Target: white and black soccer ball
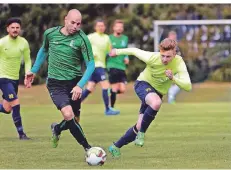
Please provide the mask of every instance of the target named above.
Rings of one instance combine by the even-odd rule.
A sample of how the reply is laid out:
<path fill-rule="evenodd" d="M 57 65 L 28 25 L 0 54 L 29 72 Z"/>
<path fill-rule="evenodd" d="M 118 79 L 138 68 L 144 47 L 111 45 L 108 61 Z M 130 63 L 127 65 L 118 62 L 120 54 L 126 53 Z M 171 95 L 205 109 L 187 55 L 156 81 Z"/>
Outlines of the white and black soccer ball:
<path fill-rule="evenodd" d="M 100 147 L 91 147 L 86 153 L 85 159 L 86 157 L 86 163 L 87 161 L 88 165 L 92 166 L 96 166 L 100 165 L 101 166 L 105 163 L 106 159 L 106 152 Z"/>

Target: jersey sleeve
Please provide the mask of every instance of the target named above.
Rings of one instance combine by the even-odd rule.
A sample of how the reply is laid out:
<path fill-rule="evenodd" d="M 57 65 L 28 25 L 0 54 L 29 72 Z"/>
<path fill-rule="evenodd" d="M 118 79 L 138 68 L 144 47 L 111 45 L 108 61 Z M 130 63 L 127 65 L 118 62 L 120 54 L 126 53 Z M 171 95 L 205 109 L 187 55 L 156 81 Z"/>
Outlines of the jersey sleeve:
<path fill-rule="evenodd" d="M 81 43 L 81 52 L 83 56 L 84 61 L 87 62 L 94 60 L 92 48 L 91 44 L 88 38 L 85 34 L 81 33 L 82 42 Z"/>
<path fill-rule="evenodd" d="M 188 73 L 187 68 L 184 61 L 182 59 L 179 64 L 177 69 L 178 71 L 178 72 L 177 76 L 174 76 L 173 78 L 173 82 L 177 85 L 182 89 L 187 90 L 185 91 L 190 91 L 192 88 L 192 86 L 189 74 Z"/>
<path fill-rule="evenodd" d="M 49 46 L 49 42 L 48 35 L 49 31 L 47 29 L 44 33 L 43 38 L 42 49 L 43 47 L 44 51 L 48 52 Z"/>
<path fill-rule="evenodd" d="M 154 53 L 152 52 L 144 51 L 137 48 L 126 48 L 124 49 L 116 49 L 116 55 L 133 55 L 135 56 L 147 64 L 149 64 Z"/>
<path fill-rule="evenodd" d="M 23 54 L 25 66 L 25 73 L 29 71 L 30 71 L 31 67 L 31 63 L 30 52 L 30 48 L 28 43 L 25 39 L 25 44 Z"/>

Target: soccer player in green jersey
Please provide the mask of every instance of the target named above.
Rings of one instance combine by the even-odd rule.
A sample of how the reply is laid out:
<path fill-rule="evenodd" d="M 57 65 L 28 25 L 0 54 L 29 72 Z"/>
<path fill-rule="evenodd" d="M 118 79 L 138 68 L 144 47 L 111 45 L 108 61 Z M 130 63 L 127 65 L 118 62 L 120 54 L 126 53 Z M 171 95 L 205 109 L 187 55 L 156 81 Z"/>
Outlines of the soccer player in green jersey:
<path fill-rule="evenodd" d="M 29 139 L 24 132 L 20 112 L 20 105 L 18 97 L 17 97 L 19 81 L 19 72 L 21 64 L 22 56 L 24 57 L 25 72 L 29 71 L 31 68 L 30 50 L 29 45 L 26 39 L 20 36 L 19 35 L 21 31 L 21 20 L 17 18 L 9 18 L 6 23 L 8 35 L 7 35 L 0 39 L 0 88 L 3 94 L 3 102 L 0 106 L 0 112 L 8 114 L 12 111 L 12 117 L 18 133 L 20 140 L 27 140 Z"/>
<path fill-rule="evenodd" d="M 109 81 L 111 85 L 111 106 L 113 109 L 116 101 L 116 95 L 122 93 L 124 93 L 126 89 L 126 84 L 127 80 L 125 71 L 126 69 L 126 65 L 129 64 L 129 59 L 127 55 L 119 55 L 115 57 L 109 57 L 107 61 L 107 68 L 109 72 Z M 126 35 L 122 34 L 124 30 L 124 22 L 121 20 L 115 20 L 113 26 L 113 34 L 109 35 L 112 45 L 113 48 L 117 48 L 118 49 L 123 48 L 127 48 L 128 44 L 128 38 Z"/>
<path fill-rule="evenodd" d="M 87 82 L 94 70 L 95 66 L 91 45 L 86 35 L 80 28 L 82 20 L 81 13 L 75 9 L 70 10 L 65 18 L 65 26 L 59 26 L 48 29 L 45 32 L 42 46 L 39 51 L 35 62 L 30 72 L 27 73 L 27 82 L 32 82 L 35 75 L 44 61 L 48 56 L 48 70 L 47 87 L 53 102 L 56 106 L 61 112 L 64 119 L 60 124 L 54 123 L 51 125 L 52 135 L 52 144 L 55 149 L 58 145 L 58 142 L 62 131 L 69 129 L 70 132 L 80 145 L 82 145 L 85 150 L 89 149 L 91 147 L 88 142 L 79 123 L 81 100 L 82 89 Z M 86 70 L 83 75 L 81 69 L 82 61 L 85 61 L 86 66 Z"/>
<path fill-rule="evenodd" d="M 93 92 L 97 83 L 100 83 L 102 90 L 102 95 L 105 106 L 105 114 L 108 115 L 116 115 L 120 112 L 116 110 L 109 107 L 109 96 L 108 91 L 109 87 L 109 83 L 107 79 L 106 72 L 105 67 L 106 69 L 106 58 L 111 49 L 111 43 L 108 35 L 104 33 L 106 29 L 105 24 L 103 20 L 97 20 L 95 24 L 95 32 L 91 34 L 87 35 L 91 43 L 93 51 L 95 62 L 95 70 L 90 79 L 85 90 L 84 91 L 82 97 L 82 101 L 91 93 Z"/>
<path fill-rule="evenodd" d="M 149 52 L 134 48 L 118 49 L 114 49 L 110 52 L 110 56 L 123 55 L 131 55 L 135 56 L 141 60 L 146 63 L 146 67 L 140 75 L 135 83 L 134 88 L 137 95 L 141 101 L 141 105 L 138 120 L 135 126 L 131 127 L 119 140 L 109 147 L 109 151 L 113 157 L 120 157 L 120 148 L 125 145 L 134 141 L 136 146 L 144 146 L 144 141 L 145 133 L 153 120 L 154 120 L 157 113 L 161 106 L 162 102 L 162 96 L 166 94 L 172 83 L 176 84 L 181 88 L 187 91 L 190 91 L 192 87 L 190 78 L 185 64 L 180 55 L 176 55 L 177 41 L 167 38 L 160 43 L 160 52 Z"/>

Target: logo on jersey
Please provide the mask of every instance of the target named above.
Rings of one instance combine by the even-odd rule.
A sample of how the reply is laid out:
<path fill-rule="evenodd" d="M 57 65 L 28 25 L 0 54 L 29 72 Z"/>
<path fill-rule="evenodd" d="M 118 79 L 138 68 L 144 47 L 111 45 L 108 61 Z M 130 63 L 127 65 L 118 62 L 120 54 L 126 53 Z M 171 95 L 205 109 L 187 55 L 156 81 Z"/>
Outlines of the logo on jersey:
<path fill-rule="evenodd" d="M 70 45 L 69 43 L 70 47 L 72 47 L 73 49 L 77 49 L 77 47 L 75 47 L 74 42 L 74 40 L 71 40 Z"/>

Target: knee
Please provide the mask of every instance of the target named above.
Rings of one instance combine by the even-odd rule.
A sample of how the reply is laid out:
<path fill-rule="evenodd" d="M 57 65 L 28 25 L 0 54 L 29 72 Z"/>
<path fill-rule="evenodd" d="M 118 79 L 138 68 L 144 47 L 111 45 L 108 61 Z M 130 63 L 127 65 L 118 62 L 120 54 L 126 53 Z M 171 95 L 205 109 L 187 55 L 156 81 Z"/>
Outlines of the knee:
<path fill-rule="evenodd" d="M 65 120 L 69 120 L 73 119 L 75 115 L 74 114 L 73 109 L 72 111 L 71 107 L 67 107 L 69 108 L 63 108 L 62 110 L 63 116 Z"/>
<path fill-rule="evenodd" d="M 120 94 L 126 93 L 124 92 L 126 91 L 125 88 L 121 88 L 119 91 Z"/>
<path fill-rule="evenodd" d="M 10 114 L 12 110 L 12 108 L 10 107 L 6 107 L 8 108 L 4 108 L 6 114 Z"/>
<path fill-rule="evenodd" d="M 161 99 L 157 99 L 155 100 L 151 102 L 150 102 L 149 106 L 154 110 L 158 111 L 160 108 L 162 103 Z"/>
<path fill-rule="evenodd" d="M 91 86 L 87 87 L 87 90 L 91 93 L 95 90 L 94 86 Z"/>

